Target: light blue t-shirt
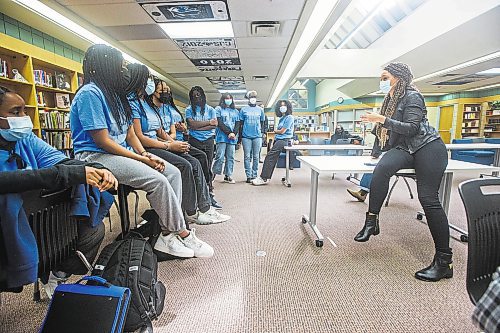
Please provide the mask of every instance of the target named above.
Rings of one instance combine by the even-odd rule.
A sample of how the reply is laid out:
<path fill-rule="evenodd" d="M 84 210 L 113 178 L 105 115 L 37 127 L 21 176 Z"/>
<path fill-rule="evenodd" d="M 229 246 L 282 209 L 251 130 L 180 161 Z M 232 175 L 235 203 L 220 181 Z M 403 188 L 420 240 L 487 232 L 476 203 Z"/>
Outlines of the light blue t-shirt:
<path fill-rule="evenodd" d="M 275 139 L 290 139 L 293 137 L 294 129 L 294 117 L 291 115 L 285 115 L 287 116 L 282 116 L 279 120 L 277 129 L 279 130 L 285 128 L 286 128 L 286 131 L 282 134 L 277 134 L 275 135 Z"/>
<path fill-rule="evenodd" d="M 230 108 L 222 108 L 219 106 L 215 107 L 217 118 L 221 118 L 223 123 L 234 133 L 236 121 L 240 121 L 240 115 L 238 110 Z M 236 144 L 238 140 L 237 137 L 234 139 L 229 139 L 227 135 L 217 126 L 216 133 L 216 141 L 217 143 L 221 142 L 233 144 Z"/>
<path fill-rule="evenodd" d="M 88 131 L 103 129 L 107 129 L 111 139 L 123 147 L 127 148 L 126 137 L 127 131 L 131 124 L 124 121 L 122 126 L 119 128 L 111 113 L 110 109 L 101 90 L 93 83 L 89 83 L 80 88 L 73 100 L 70 111 L 70 126 L 72 134 L 74 152 L 77 154 L 86 151 L 108 153 L 96 145 Z"/>
<path fill-rule="evenodd" d="M 63 160 L 68 158 L 64 154 L 53 147 L 32 133 L 30 135 L 17 142 L 13 151 L 20 156 L 27 165 L 25 170 L 34 170 L 51 167 Z M 19 170 L 15 160 L 8 162 L 10 154 L 7 150 L 0 150 L 0 171 L 8 171 Z"/>
<path fill-rule="evenodd" d="M 186 108 L 185 113 L 186 119 L 192 119 L 196 121 L 208 121 L 212 119 L 216 119 L 216 112 L 214 108 L 208 105 L 205 106 L 205 111 L 203 115 L 201 113 L 201 108 L 198 106 L 196 106 L 196 113 L 193 113 L 191 105 Z M 194 138 L 200 141 L 205 141 L 211 138 L 215 135 L 215 129 L 209 130 L 197 130 L 189 129 L 189 134 Z"/>
<path fill-rule="evenodd" d="M 169 114 L 170 116 L 170 120 L 175 124 L 183 121 L 181 116 L 179 112 L 176 111 L 173 107 L 169 106 L 168 107 Z M 176 140 L 180 141 L 184 141 L 184 136 L 182 132 L 180 131 L 176 131 Z"/>
<path fill-rule="evenodd" d="M 248 106 L 243 107 L 240 112 L 240 118 L 243 123 L 243 127 L 241 133 L 243 138 L 253 139 L 262 137 L 261 126 L 261 122 L 265 121 L 265 115 L 263 109 L 257 106 Z"/>
<path fill-rule="evenodd" d="M 132 115 L 133 119 L 140 119 L 142 132 L 146 136 L 153 139 L 157 139 L 157 130 L 161 127 L 159 115 L 157 114 L 145 100 L 141 99 L 142 100 L 133 100 L 129 101 L 132 111 Z M 141 110 L 140 105 L 142 105 L 144 112 Z"/>

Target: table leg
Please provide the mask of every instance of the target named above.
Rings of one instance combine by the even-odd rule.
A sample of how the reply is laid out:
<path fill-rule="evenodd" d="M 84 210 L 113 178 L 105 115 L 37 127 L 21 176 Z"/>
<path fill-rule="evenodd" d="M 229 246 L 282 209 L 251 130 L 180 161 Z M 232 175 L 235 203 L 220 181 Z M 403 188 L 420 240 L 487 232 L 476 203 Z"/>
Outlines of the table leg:
<path fill-rule="evenodd" d="M 317 227 L 317 203 L 318 185 L 318 181 L 319 173 L 316 171 L 311 169 L 311 178 L 310 201 L 310 211 L 309 216 L 305 215 L 302 216 L 302 223 L 308 223 L 317 237 L 315 242 L 317 247 L 322 247 L 323 245 L 324 238 L 321 233 Z"/>
<path fill-rule="evenodd" d="M 493 166 L 500 167 L 500 148 L 496 149 L 495 150 L 495 154 L 494 159 Z M 498 176 L 499 174 L 498 170 L 497 171 L 492 172 L 493 177 L 494 176 Z"/>
<path fill-rule="evenodd" d="M 286 157 L 285 160 L 285 165 L 286 163 L 285 170 L 285 178 L 282 178 L 282 184 L 288 187 L 291 187 L 290 178 L 289 176 L 290 172 L 289 166 L 290 158 L 290 150 L 286 149 L 285 150 Z"/>

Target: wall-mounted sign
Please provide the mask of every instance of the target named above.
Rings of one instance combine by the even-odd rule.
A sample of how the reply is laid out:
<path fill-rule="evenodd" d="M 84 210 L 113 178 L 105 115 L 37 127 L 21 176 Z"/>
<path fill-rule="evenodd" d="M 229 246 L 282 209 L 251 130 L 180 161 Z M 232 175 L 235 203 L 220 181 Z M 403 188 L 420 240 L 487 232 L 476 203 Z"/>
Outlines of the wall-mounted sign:
<path fill-rule="evenodd" d="M 196 66 L 220 66 L 227 65 L 225 66 L 234 65 L 241 65 L 240 59 L 238 58 L 226 58 L 224 59 L 191 59 L 191 62 Z"/>
<path fill-rule="evenodd" d="M 185 49 L 183 51 L 186 56 L 191 59 L 220 59 L 239 58 L 238 50 L 234 49 Z"/>
<path fill-rule="evenodd" d="M 207 49 L 205 48 L 214 49 L 236 49 L 236 44 L 234 38 L 210 38 L 206 39 L 174 39 L 177 45 L 182 49 Z"/>
<path fill-rule="evenodd" d="M 198 66 L 197 69 L 198 69 L 202 72 L 206 72 L 225 71 L 242 71 L 242 67 L 241 66 L 233 65 L 220 65 L 218 66 Z"/>

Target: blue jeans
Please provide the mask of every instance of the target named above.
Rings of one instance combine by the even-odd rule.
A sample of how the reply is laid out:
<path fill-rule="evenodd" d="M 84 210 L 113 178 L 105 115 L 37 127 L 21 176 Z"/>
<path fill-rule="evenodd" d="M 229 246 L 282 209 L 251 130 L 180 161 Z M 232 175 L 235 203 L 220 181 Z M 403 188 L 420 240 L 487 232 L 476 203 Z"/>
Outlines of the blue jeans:
<path fill-rule="evenodd" d="M 214 162 L 212 169 L 213 174 L 219 175 L 222 171 L 222 167 L 225 159 L 224 172 L 224 176 L 230 176 L 233 174 L 234 166 L 234 161 L 235 145 L 223 142 L 219 142 L 216 146 L 216 152 Z"/>
<path fill-rule="evenodd" d="M 370 192 L 370 187 L 372 178 L 372 174 L 363 174 L 362 179 L 361 177 L 360 183 L 359 185 L 361 189 L 367 192 Z"/>
<path fill-rule="evenodd" d="M 242 142 L 244 153 L 244 164 L 246 176 L 248 178 L 255 178 L 257 177 L 260 155 L 260 151 L 262 144 L 262 138 L 256 138 L 252 139 L 246 138 L 242 138 Z"/>

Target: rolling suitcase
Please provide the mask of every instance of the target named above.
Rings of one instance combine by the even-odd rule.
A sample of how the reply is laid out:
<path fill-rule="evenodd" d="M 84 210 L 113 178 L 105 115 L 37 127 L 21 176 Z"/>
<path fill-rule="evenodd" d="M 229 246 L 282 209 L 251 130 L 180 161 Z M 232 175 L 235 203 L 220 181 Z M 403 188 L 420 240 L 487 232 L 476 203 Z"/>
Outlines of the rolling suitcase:
<path fill-rule="evenodd" d="M 95 276 L 86 276 L 74 284 L 61 284 L 56 289 L 41 329 L 38 333 L 58 333 L 62 332 L 83 333 L 95 332 L 96 333 L 118 333 L 123 332 L 124 325 L 130 300 L 130 289 L 111 285 L 105 279 Z M 81 284 L 85 279 L 88 284 Z"/>

